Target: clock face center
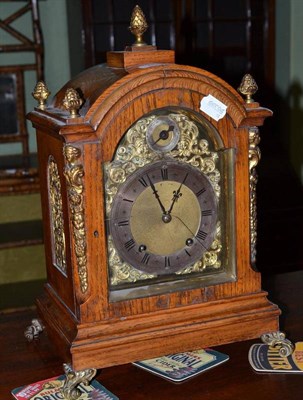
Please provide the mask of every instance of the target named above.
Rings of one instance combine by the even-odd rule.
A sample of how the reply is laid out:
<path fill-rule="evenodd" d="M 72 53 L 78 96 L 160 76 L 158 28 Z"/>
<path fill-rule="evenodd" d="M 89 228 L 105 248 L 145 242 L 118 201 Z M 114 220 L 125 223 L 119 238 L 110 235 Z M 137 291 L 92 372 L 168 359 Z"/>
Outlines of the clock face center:
<path fill-rule="evenodd" d="M 172 218 L 170 214 L 163 214 L 162 217 L 162 221 L 165 223 L 167 223 L 171 222 Z"/>
<path fill-rule="evenodd" d="M 144 243 L 148 252 L 159 255 L 169 255 L 181 250 L 186 246 L 186 242 L 189 237 L 195 237 L 201 222 L 201 211 L 199 203 L 194 193 L 184 184 L 179 193 L 179 197 L 174 197 L 180 186 L 180 182 L 172 181 L 166 181 L 164 182 L 159 182 L 154 185 L 158 195 L 166 211 L 164 214 L 155 198 L 152 188 L 148 187 L 138 196 L 133 205 L 130 217 L 130 229 L 133 237 L 136 243 Z"/>

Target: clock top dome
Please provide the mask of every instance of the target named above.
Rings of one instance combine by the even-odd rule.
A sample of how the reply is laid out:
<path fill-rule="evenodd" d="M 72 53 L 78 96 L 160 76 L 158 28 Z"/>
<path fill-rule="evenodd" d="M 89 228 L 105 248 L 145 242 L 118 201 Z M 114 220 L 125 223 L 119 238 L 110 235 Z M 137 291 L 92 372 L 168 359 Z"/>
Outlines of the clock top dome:
<path fill-rule="evenodd" d="M 201 114 L 200 103 L 202 99 L 210 94 L 224 104 L 227 108 L 227 114 L 233 122 L 234 126 L 238 127 L 244 124 L 249 115 L 253 116 L 255 125 L 262 125 L 264 118 L 256 115 L 259 104 L 254 102 L 251 96 L 257 89 L 253 79 L 249 76 L 241 91 L 248 98 L 247 103 L 237 91 L 224 81 L 210 72 L 194 67 L 175 64 L 175 50 L 159 50 L 154 46 L 144 44 L 143 37 L 147 24 L 144 15 L 140 7 L 136 6 L 131 17 L 131 23 L 129 28 L 136 38 L 134 44 L 126 47 L 124 51 L 111 51 L 107 53 L 107 62 L 85 70 L 65 84 L 55 95 L 47 106 L 46 100 L 50 93 L 42 81 L 38 83 L 32 95 L 38 100 L 39 104 L 35 111 L 29 114 L 29 119 L 35 124 L 42 120 L 51 118 L 53 124 L 58 127 L 57 132 L 63 135 L 69 131 L 68 125 L 82 124 L 80 131 L 89 133 L 97 131 L 101 122 L 109 113 L 118 116 L 121 110 L 132 105 L 140 112 L 130 112 L 135 116 L 139 117 L 155 108 L 172 107 L 186 107 Z M 143 106 L 139 99 L 148 97 L 147 104 Z M 265 117 L 270 116 L 271 112 L 267 109 Z"/>

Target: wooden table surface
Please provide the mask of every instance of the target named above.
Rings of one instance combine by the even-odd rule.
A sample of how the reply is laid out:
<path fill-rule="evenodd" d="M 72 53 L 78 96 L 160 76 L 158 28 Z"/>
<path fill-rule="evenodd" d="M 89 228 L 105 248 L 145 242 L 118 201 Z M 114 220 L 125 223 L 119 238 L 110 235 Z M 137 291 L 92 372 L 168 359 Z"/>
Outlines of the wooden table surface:
<path fill-rule="evenodd" d="M 181 384 L 174 384 L 129 364 L 121 366 L 108 368 L 98 372 L 97 377 L 98 381 L 122 400 L 186 399 L 237 400 L 261 400 L 298 399 L 302 397 L 303 375 L 297 374 L 259 374 L 254 372 L 249 365 L 247 357 L 250 346 L 260 340 L 255 340 L 216 347 L 216 349 L 229 355 L 229 361 L 213 369 L 199 375 Z M 14 388 L 62 374 L 62 361 L 56 355 L 44 331 L 37 342 L 28 343 L 23 336 L 23 331 L 35 315 L 35 309 L 27 309 L 14 312 L 0 313 L 0 400 L 8 400 L 12 398 L 10 391 Z M 270 292 L 269 298 L 277 303 L 282 310 L 281 323 L 281 329 L 287 333 L 287 337 L 295 342 L 303 339 L 303 271 L 299 271 L 275 276 L 264 280 L 263 287 Z"/>

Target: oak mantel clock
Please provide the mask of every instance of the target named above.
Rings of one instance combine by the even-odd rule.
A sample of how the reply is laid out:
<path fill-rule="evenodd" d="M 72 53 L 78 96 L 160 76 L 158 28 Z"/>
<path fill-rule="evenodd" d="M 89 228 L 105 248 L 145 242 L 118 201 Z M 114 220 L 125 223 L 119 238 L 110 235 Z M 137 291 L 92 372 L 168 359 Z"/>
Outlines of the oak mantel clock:
<path fill-rule="evenodd" d="M 240 90 L 246 99 L 221 79 L 207 71 L 174 63 L 174 52 L 143 45 L 138 35 L 139 43 L 123 52 L 109 52 L 106 65 L 99 65 L 85 71 L 62 88 L 47 107 L 44 95 L 47 90 L 41 81 L 34 91 L 41 104 L 28 116 L 37 130 L 47 269 L 47 281 L 43 295 L 37 301 L 39 313 L 54 343 L 74 371 L 85 371 L 149 358 L 170 353 L 190 350 L 258 337 L 263 333 L 278 330 L 279 308 L 267 300 L 267 293 L 261 290 L 260 274 L 254 270 L 256 231 L 255 168 L 259 158 L 259 137 L 258 128 L 271 113 L 251 99 L 257 87 L 250 75 L 245 76 Z"/>

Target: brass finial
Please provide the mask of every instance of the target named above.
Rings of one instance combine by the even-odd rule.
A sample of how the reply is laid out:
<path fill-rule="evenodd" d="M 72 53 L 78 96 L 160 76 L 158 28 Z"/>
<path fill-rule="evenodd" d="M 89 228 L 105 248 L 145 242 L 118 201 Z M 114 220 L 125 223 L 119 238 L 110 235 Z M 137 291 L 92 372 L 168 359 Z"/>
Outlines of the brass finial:
<path fill-rule="evenodd" d="M 134 42 L 133 46 L 143 46 L 147 44 L 143 41 L 143 36 L 144 32 L 148 29 L 148 24 L 147 24 L 145 16 L 141 8 L 137 5 L 136 5 L 133 10 L 131 17 L 130 26 L 129 28 L 132 34 L 135 35 L 136 39 L 135 44 Z"/>
<path fill-rule="evenodd" d="M 32 93 L 33 98 L 38 101 L 38 108 L 42 110 L 44 110 L 46 107 L 46 101 L 49 96 L 51 93 L 48 89 L 46 85 L 43 81 L 38 81 L 35 87 L 33 92 Z"/>
<path fill-rule="evenodd" d="M 83 104 L 83 101 L 80 97 L 80 96 L 76 90 L 72 88 L 68 88 L 65 93 L 65 96 L 62 103 L 65 108 L 70 112 L 70 117 L 75 119 L 78 115 L 78 111 L 82 104 Z"/>
<path fill-rule="evenodd" d="M 243 78 L 239 87 L 238 90 L 242 95 L 246 96 L 246 103 L 253 103 L 254 101 L 252 97 L 257 91 L 258 89 L 258 87 L 254 79 L 250 74 L 246 74 Z"/>

